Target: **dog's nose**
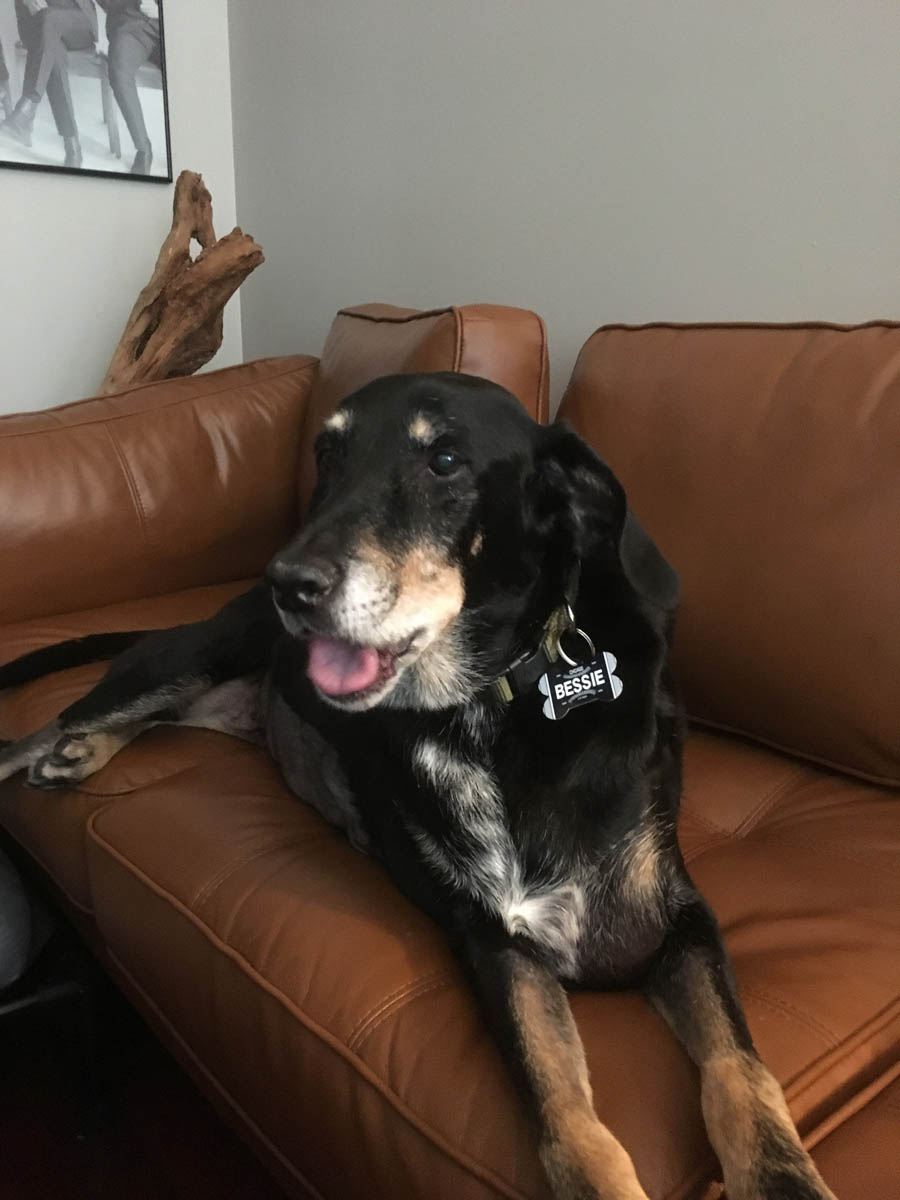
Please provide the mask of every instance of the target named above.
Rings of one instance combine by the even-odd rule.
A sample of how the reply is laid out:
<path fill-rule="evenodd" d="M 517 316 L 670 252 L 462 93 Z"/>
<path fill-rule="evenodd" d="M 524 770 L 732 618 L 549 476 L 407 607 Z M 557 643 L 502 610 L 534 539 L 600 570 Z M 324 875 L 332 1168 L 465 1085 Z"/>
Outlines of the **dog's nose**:
<path fill-rule="evenodd" d="M 276 561 L 268 568 L 267 577 L 279 606 L 287 611 L 314 606 L 320 603 L 337 587 L 341 577 L 341 572 L 337 564 L 327 559 L 309 557 L 297 562 Z"/>

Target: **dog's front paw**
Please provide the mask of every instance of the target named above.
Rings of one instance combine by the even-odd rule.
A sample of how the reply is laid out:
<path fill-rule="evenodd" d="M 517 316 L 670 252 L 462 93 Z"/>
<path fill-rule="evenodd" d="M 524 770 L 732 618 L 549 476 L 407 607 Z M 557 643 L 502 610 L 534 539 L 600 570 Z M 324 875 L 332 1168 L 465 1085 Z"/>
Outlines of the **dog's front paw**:
<path fill-rule="evenodd" d="M 28 768 L 26 780 L 27 786 L 43 790 L 53 790 L 69 787 L 85 779 L 97 769 L 95 763 L 95 749 L 89 734 L 71 734 L 59 739 L 51 751 L 37 758 Z"/>

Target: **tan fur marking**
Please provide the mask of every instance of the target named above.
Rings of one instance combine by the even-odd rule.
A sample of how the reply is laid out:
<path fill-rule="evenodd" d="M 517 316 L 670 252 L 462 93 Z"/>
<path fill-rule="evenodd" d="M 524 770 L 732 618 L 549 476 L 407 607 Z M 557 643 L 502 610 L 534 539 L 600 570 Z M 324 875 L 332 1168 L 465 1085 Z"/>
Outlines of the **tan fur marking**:
<path fill-rule="evenodd" d="M 661 855 L 656 833 L 654 827 L 645 827 L 630 841 L 626 850 L 623 883 L 623 890 L 632 903 L 641 908 L 655 907 L 659 904 L 661 896 L 661 885 L 659 869 Z"/>
<path fill-rule="evenodd" d="M 834 1200 L 802 1146 L 779 1084 L 756 1055 L 736 1045 L 733 1029 L 705 966 L 696 962 L 686 971 L 685 982 L 692 1003 L 691 1037 L 686 1041 L 687 1049 L 700 1068 L 702 1108 L 709 1138 L 722 1167 L 729 1200 L 760 1200 L 759 1183 L 760 1169 L 767 1165 L 761 1161 L 766 1130 L 773 1132 L 788 1149 L 791 1169 L 816 1189 L 815 1195 Z"/>
<path fill-rule="evenodd" d="M 102 732 L 89 735 L 81 745 L 86 746 L 87 752 L 83 757 L 70 751 L 63 756 L 76 762 L 89 763 L 92 773 L 98 771 L 112 759 L 116 753 L 136 738 L 148 727 L 145 723 L 113 732 Z M 76 748 L 80 743 L 73 743 Z"/>
<path fill-rule="evenodd" d="M 418 413 L 412 419 L 409 426 L 409 431 L 410 437 L 414 440 L 427 444 L 434 439 L 436 433 L 433 423 L 422 413 Z"/>
<path fill-rule="evenodd" d="M 428 547 L 417 547 L 408 553 L 399 568 L 399 591 L 395 610 L 409 613 L 410 624 L 444 628 L 460 611 L 465 597 L 460 567 L 451 564 L 435 550 Z"/>
<path fill-rule="evenodd" d="M 761 1160 L 760 1132 L 767 1129 L 777 1134 L 789 1150 L 791 1170 L 810 1185 L 822 1199 L 836 1200 L 803 1150 L 781 1088 L 764 1064 L 751 1053 L 737 1051 L 729 1055 L 713 1058 L 704 1065 L 701 1072 L 701 1092 L 703 1112 L 710 1140 L 722 1166 L 728 1196 L 734 1200 L 757 1200 L 759 1192 L 758 1182 L 761 1170 L 768 1164 Z"/>
<path fill-rule="evenodd" d="M 389 554 L 377 543 L 369 535 L 361 537 L 355 548 L 355 556 L 363 561 L 374 569 L 384 573 L 385 575 L 393 577 L 396 572 L 396 564 Z"/>
<path fill-rule="evenodd" d="M 563 1197 L 585 1194 L 585 1185 L 608 1200 L 647 1200 L 647 1195 L 639 1183 L 629 1154 L 596 1117 L 583 1048 L 563 991 L 555 981 L 546 979 L 539 969 L 527 963 L 522 966 L 513 985 L 513 1010 L 523 1047 L 527 1069 L 540 1100 L 542 1120 L 541 1159 L 556 1196 Z"/>
<path fill-rule="evenodd" d="M 475 557 L 479 555 L 483 547 L 483 535 L 480 530 L 475 533 L 469 551 L 471 557 Z"/>
<path fill-rule="evenodd" d="M 719 1156 L 726 1176 L 736 1167 L 746 1169 L 755 1157 L 756 1132 L 755 1127 L 756 1104 L 746 1054 L 737 1053 L 711 1059 L 703 1068 L 701 1087 L 703 1113 L 710 1141 Z"/>

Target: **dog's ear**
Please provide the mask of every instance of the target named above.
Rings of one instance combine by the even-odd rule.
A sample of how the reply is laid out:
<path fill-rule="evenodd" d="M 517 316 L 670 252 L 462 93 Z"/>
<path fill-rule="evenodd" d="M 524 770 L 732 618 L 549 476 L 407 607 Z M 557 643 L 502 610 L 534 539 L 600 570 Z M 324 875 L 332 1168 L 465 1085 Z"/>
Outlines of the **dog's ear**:
<path fill-rule="evenodd" d="M 558 550 L 563 559 L 562 570 L 569 574 L 578 564 L 583 568 L 591 563 L 614 569 L 618 566 L 642 601 L 660 620 L 665 621 L 673 614 L 679 599 L 678 576 L 628 506 L 624 489 L 610 467 L 564 422 L 558 422 L 544 430 L 537 463 L 539 504 L 544 521 L 551 522 L 560 541 Z"/>

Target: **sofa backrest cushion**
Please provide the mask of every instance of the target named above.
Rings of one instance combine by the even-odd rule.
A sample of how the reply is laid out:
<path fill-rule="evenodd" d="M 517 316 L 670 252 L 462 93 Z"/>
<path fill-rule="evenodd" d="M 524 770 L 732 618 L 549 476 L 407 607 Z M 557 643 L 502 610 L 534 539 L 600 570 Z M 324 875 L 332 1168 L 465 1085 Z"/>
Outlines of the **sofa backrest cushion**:
<path fill-rule="evenodd" d="M 35 413 L 0 418 L 0 623 L 73 611 L 256 575 L 292 531 L 297 518 L 296 475 L 305 405 L 315 373 L 316 359 L 295 356 L 260 361 L 214 372 L 135 387 L 121 393 Z"/>
<path fill-rule="evenodd" d="M 336 316 L 323 349 L 304 429 L 300 473 L 301 505 L 306 507 L 314 482 L 313 444 L 324 420 L 344 397 L 381 375 L 429 371 L 457 371 L 487 377 L 514 393 L 533 417 L 544 423 L 548 413 L 548 363 L 545 326 L 539 316 L 529 311 L 511 307 L 476 305 L 421 311 L 382 304 L 370 304 L 341 310 Z"/>
<path fill-rule="evenodd" d="M 560 411 L 590 441 L 621 477 L 636 512 L 681 575 L 683 598 L 676 635 L 676 668 L 691 716 L 882 783 L 900 780 L 900 324 L 875 322 L 863 326 L 803 325 L 611 326 L 599 329 L 582 349 Z"/>

